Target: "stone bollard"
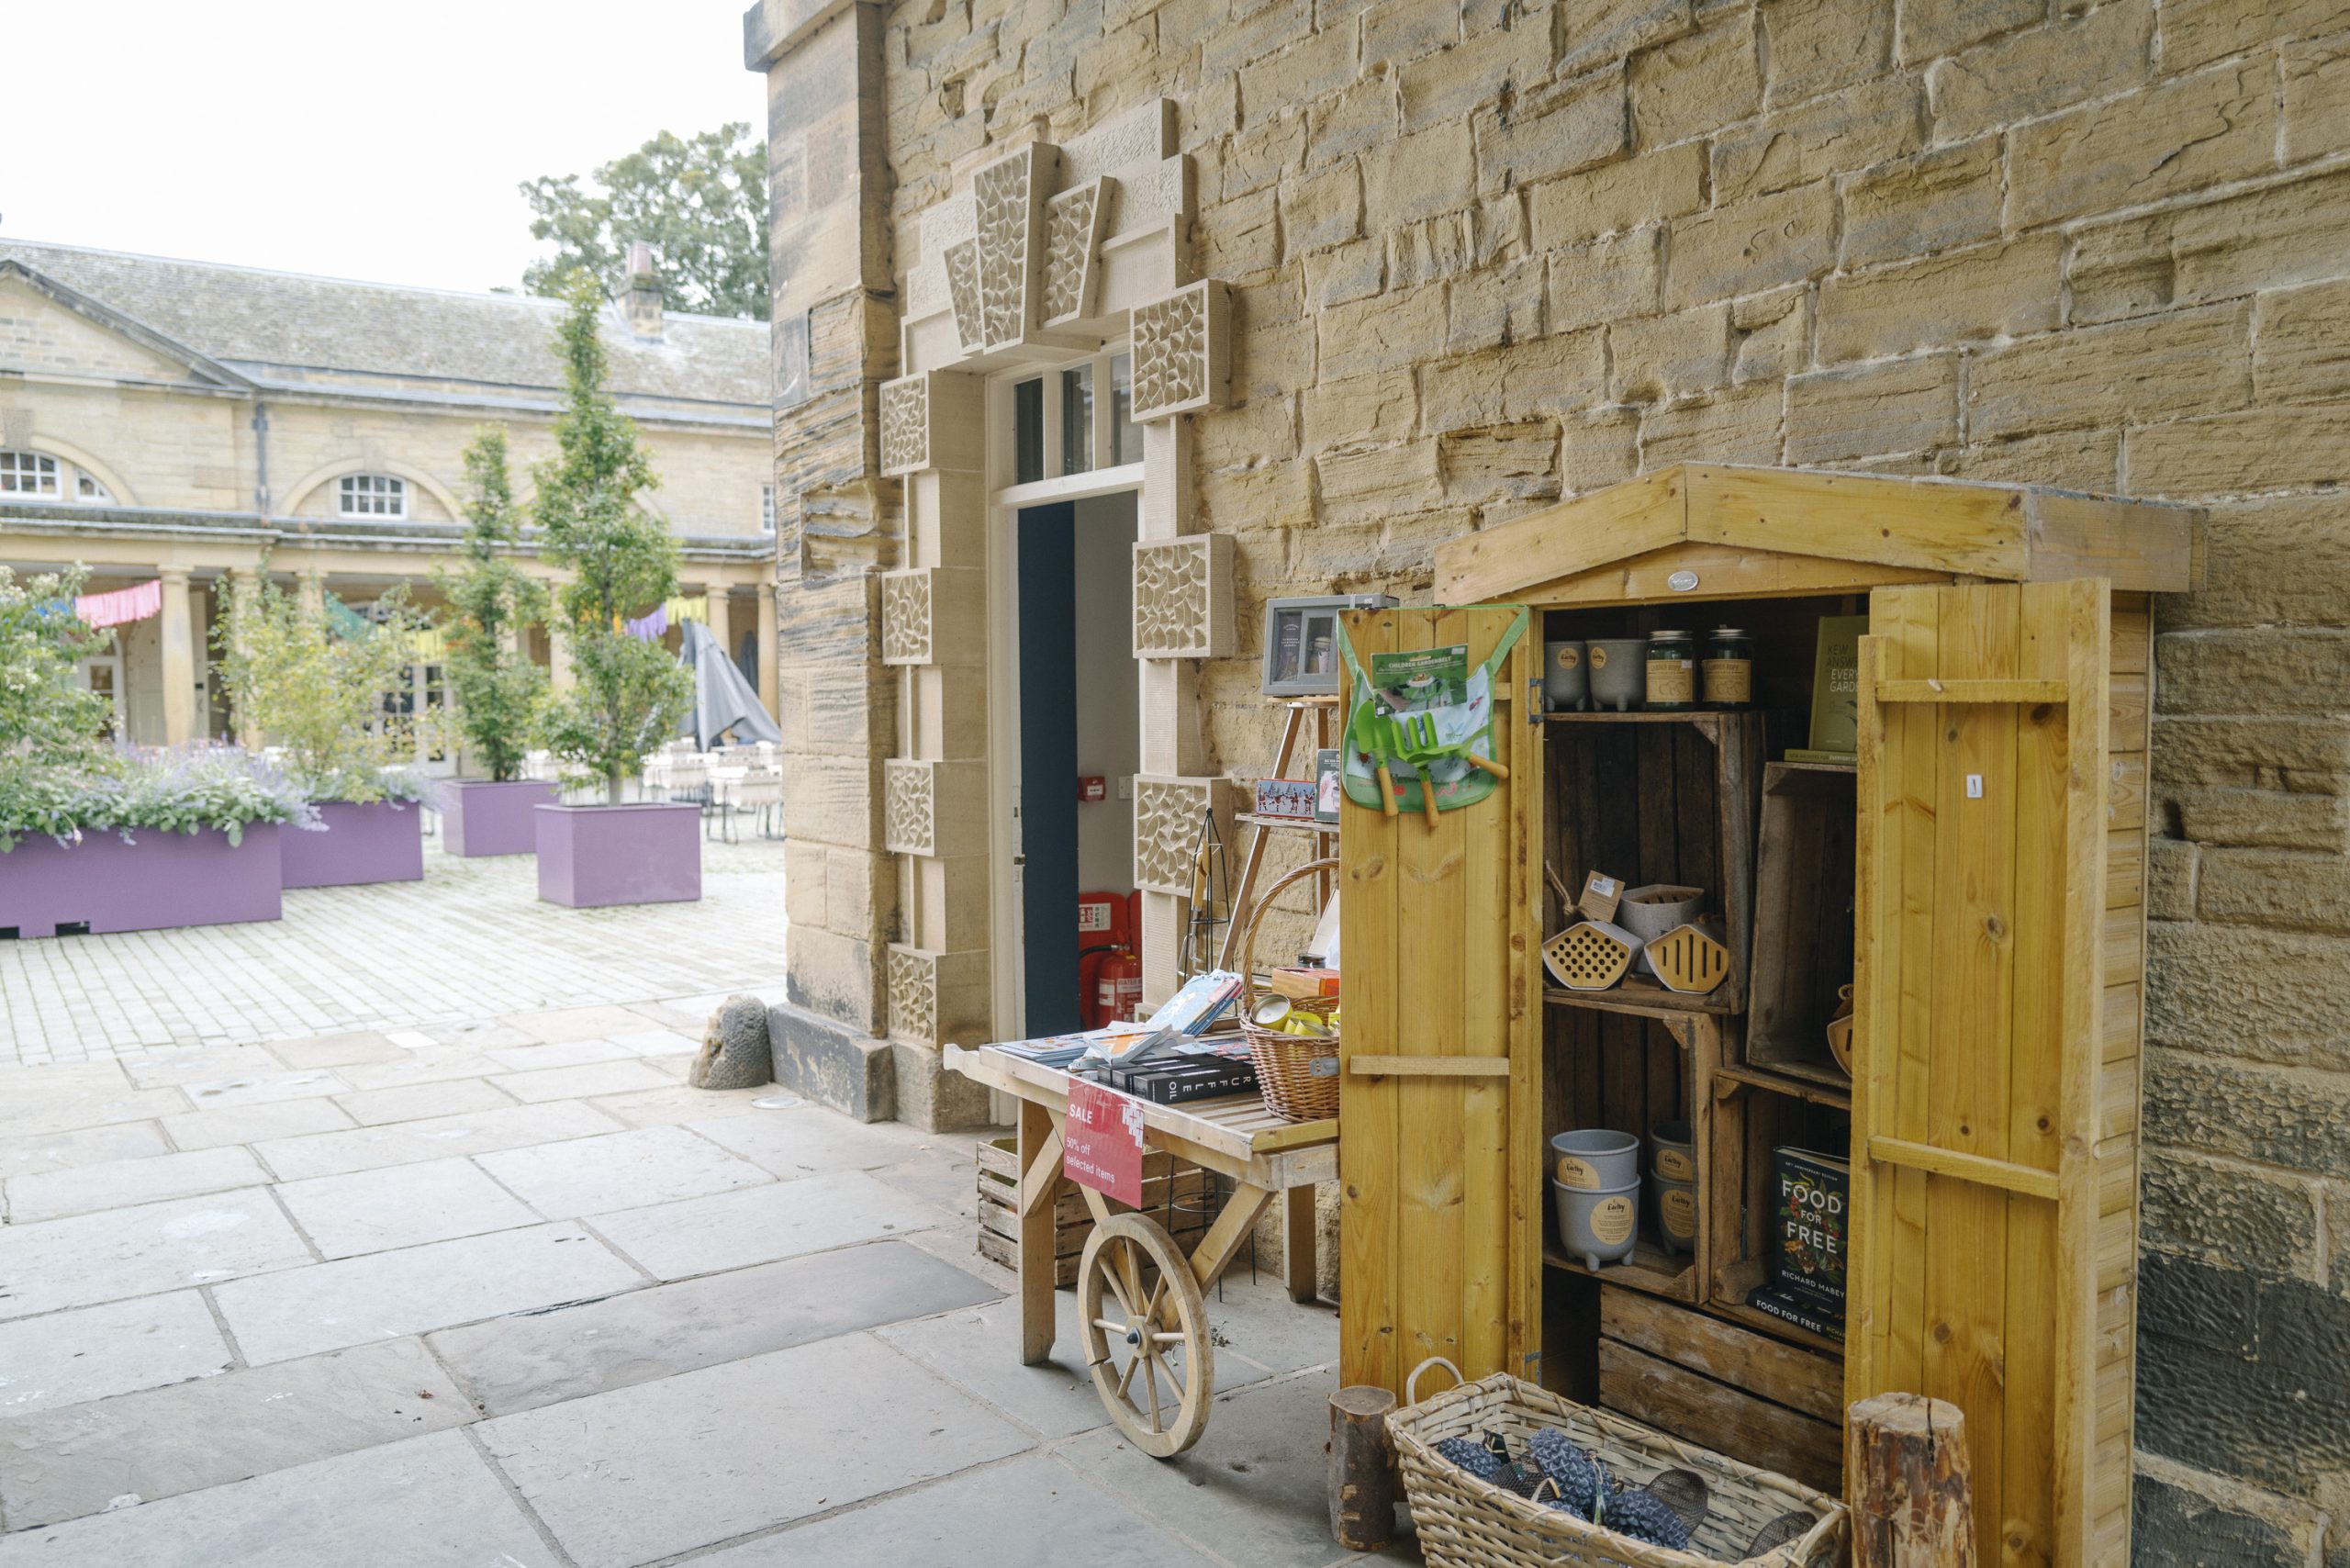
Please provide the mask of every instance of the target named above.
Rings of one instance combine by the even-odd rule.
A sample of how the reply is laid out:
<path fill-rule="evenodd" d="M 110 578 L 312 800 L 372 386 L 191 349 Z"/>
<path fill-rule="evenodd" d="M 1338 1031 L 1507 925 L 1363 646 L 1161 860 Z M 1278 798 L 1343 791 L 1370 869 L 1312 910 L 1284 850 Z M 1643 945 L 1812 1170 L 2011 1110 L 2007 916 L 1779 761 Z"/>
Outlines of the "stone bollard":
<path fill-rule="evenodd" d="M 712 1091 L 764 1086 L 773 1079 L 767 1005 L 754 997 L 737 994 L 729 996 L 711 1014 L 688 1081 L 693 1086 Z"/>

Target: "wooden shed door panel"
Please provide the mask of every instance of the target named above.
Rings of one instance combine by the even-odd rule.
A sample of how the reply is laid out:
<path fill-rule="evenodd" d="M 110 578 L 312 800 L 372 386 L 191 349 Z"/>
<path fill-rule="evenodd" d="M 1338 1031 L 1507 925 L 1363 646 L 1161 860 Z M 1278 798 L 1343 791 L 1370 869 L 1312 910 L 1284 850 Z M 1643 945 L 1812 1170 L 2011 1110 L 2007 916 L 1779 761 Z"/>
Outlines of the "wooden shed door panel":
<path fill-rule="evenodd" d="M 1539 629 L 1524 635 L 1495 678 L 1498 748 L 1511 777 L 1483 801 L 1427 822 L 1416 812 L 1388 820 L 1375 809 L 1344 806 L 1340 892 L 1342 932 L 1341 1238 L 1342 1382 L 1403 1389 L 1411 1370 L 1428 1355 L 1445 1355 L 1472 1378 L 1514 1364 L 1526 1351 L 1534 1312 L 1540 1209 L 1528 1207 L 1528 1191 L 1541 1176 L 1534 1078 L 1539 1040 L 1529 855 L 1542 748 L 1526 722 L 1527 680 L 1539 666 Z M 1465 644 L 1472 665 L 1488 657 L 1516 616 L 1515 609 L 1380 610 L 1348 616 L 1349 635 L 1366 669 L 1377 653 Z M 1495 1070 L 1427 1071 L 1427 1058 L 1482 1058 Z M 1363 1057 L 1405 1058 L 1378 1076 L 1357 1070 Z"/>
<path fill-rule="evenodd" d="M 1978 1538 L 2011 1563 L 2087 1562 L 2094 1449 L 2098 1133 L 2095 1072 L 2100 1057 L 2101 937 L 2105 902 L 2108 598 L 2103 581 L 1879 588 L 1860 666 L 1859 886 L 1852 1291 L 1847 1397 L 1910 1390 L 1951 1400 L 1964 1409 L 1975 1474 Z"/>

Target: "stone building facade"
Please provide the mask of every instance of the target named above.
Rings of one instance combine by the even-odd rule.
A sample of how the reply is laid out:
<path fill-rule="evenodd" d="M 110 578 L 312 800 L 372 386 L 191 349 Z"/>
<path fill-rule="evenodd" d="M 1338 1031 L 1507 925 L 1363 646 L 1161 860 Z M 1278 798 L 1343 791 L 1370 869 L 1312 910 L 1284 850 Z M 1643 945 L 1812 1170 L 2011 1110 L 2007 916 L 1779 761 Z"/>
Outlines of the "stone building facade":
<path fill-rule="evenodd" d="M 234 721 L 207 664 L 207 630 L 240 578 L 265 569 L 360 604 L 401 583 L 429 605 L 435 568 L 453 565 L 464 505 L 463 450 L 484 423 L 509 428 L 519 494 L 529 496 L 529 464 L 551 454 L 561 376 L 551 339 L 561 307 L 553 300 L 401 288 L 24 241 L 0 241 L 0 560 L 22 570 L 77 562 L 89 566 L 92 593 L 161 579 L 162 613 L 125 626 L 89 678 L 113 690 L 126 738 L 152 745 L 228 734 Z M 772 506 L 767 333 L 756 322 L 664 315 L 656 287 L 613 305 L 605 325 L 616 396 L 642 430 L 662 484 L 645 500 L 680 539 L 688 595 L 708 596 L 710 621 L 773 698 Z M 533 640 L 542 661 L 558 657 L 541 629 Z"/>
<path fill-rule="evenodd" d="M 2293 0 L 764 0 L 745 17 L 749 63 L 770 82 L 786 692 L 796 694 L 789 1010 L 811 1061 L 894 1064 L 901 1112 L 940 1119 L 969 1108 L 929 1099 L 939 1043 L 986 1037 L 999 1011 L 1001 843 L 957 802 L 986 798 L 990 498 L 1009 437 L 1001 385 L 1109 345 L 1158 353 L 1177 297 L 1199 302 L 1192 409 L 1144 424 L 1140 538 L 1235 607 L 1232 627 L 1144 661 L 1145 789 L 1187 811 L 1265 767 L 1273 722 L 1258 695 L 1258 605 L 1280 592 L 1427 591 L 1435 543 L 1681 460 L 1793 465 L 2053 485 L 2193 503 L 2208 510 L 2205 587 L 2161 604 L 2156 680 L 2135 1551 L 2148 1562 L 2350 1562 L 2350 10 Z M 1146 938 L 1165 943 L 1175 896 L 1146 890 Z"/>

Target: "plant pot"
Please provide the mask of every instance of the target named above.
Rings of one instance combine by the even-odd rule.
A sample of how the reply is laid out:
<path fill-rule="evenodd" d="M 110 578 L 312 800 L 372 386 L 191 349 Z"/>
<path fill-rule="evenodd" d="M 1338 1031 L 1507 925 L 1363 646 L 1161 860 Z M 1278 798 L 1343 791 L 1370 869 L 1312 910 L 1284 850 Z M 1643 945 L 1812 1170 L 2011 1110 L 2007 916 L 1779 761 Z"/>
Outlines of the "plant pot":
<path fill-rule="evenodd" d="M 238 845 L 217 828 L 185 834 L 137 829 L 129 844 L 112 832 L 85 834 L 81 843 L 68 847 L 40 834 L 25 838 L 0 859 L 0 931 L 24 937 L 54 936 L 62 924 L 97 934 L 278 919 L 282 918 L 280 828 L 275 823 L 247 824 Z"/>
<path fill-rule="evenodd" d="M 1585 644 L 1580 640 L 1563 640 L 1545 644 L 1543 691 L 1546 709 L 1550 711 L 1580 711 L 1589 706 Z"/>
<path fill-rule="evenodd" d="M 1684 1120 L 1666 1120 L 1654 1123 L 1651 1130 L 1651 1172 L 1662 1181 L 1694 1183 L 1697 1177 L 1692 1124 Z"/>
<path fill-rule="evenodd" d="M 534 809 L 540 899 L 576 909 L 699 900 L 701 895 L 701 833 L 699 807 L 689 803 L 643 802 L 611 806 L 541 805 Z"/>
<path fill-rule="evenodd" d="M 450 780 L 442 782 L 442 834 L 444 852 L 464 857 L 533 853 L 536 849 L 534 809 L 556 801 L 556 786 L 542 780 Z"/>
<path fill-rule="evenodd" d="M 1671 1181 L 1651 1176 L 1649 1182 L 1654 1219 L 1663 1249 L 1677 1256 L 1686 1256 L 1694 1251 L 1697 1215 L 1695 1182 Z"/>
<path fill-rule="evenodd" d="M 1595 1272 L 1605 1262 L 1618 1261 L 1631 1255 L 1637 1241 L 1639 1186 L 1638 1180 L 1617 1189 L 1592 1191 L 1569 1187 L 1552 1182 L 1558 1235 L 1562 1250 Z"/>
<path fill-rule="evenodd" d="M 1591 696 L 1599 709 L 1628 711 L 1639 706 L 1645 699 L 1648 643 L 1645 638 L 1593 640 L 1588 643 L 1586 661 Z"/>
<path fill-rule="evenodd" d="M 1615 1190 L 1637 1181 L 1639 1140 L 1635 1136 L 1603 1128 L 1572 1130 L 1555 1135 L 1550 1141 L 1554 1159 L 1553 1181 L 1557 1184 L 1583 1191 Z"/>
<path fill-rule="evenodd" d="M 421 810 L 413 802 L 374 802 L 322 801 L 316 806 L 326 830 L 306 831 L 288 827 L 278 834 L 283 888 L 301 889 L 420 880 L 423 874 Z"/>
<path fill-rule="evenodd" d="M 1655 972 L 1645 952 L 1646 944 L 1695 919 L 1704 896 L 1702 889 L 1676 884 L 1651 884 L 1624 892 L 1615 920 L 1642 940 L 1642 949 L 1633 962 L 1637 973 L 1651 975 Z"/>

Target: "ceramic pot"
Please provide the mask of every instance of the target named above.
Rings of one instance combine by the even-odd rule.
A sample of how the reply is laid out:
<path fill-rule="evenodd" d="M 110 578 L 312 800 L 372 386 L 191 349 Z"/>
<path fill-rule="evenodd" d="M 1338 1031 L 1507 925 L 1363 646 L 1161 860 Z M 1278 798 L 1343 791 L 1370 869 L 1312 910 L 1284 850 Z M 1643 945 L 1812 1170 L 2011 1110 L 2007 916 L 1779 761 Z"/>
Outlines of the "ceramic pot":
<path fill-rule="evenodd" d="M 1589 706 L 1585 644 L 1581 640 L 1550 642 L 1545 644 L 1544 698 L 1546 709 L 1550 711 L 1583 711 Z"/>
<path fill-rule="evenodd" d="M 1632 1254 L 1638 1233 L 1639 1182 L 1612 1190 L 1582 1190 L 1552 1182 L 1558 1234 L 1562 1250 L 1595 1272 L 1606 1262 L 1618 1261 Z"/>
<path fill-rule="evenodd" d="M 1550 1139 L 1554 1161 L 1552 1181 L 1557 1184 L 1583 1191 L 1616 1190 L 1638 1181 L 1639 1139 L 1635 1136 L 1606 1129 L 1585 1129 L 1562 1132 Z"/>
<path fill-rule="evenodd" d="M 1658 1179 L 1668 1182 L 1695 1182 L 1698 1175 L 1691 1124 L 1681 1119 L 1655 1122 L 1651 1130 L 1651 1172 Z"/>
<path fill-rule="evenodd" d="M 1644 699 L 1648 641 L 1642 638 L 1593 640 L 1587 644 L 1586 660 L 1590 694 L 1599 708 L 1623 712 L 1639 706 Z"/>
<path fill-rule="evenodd" d="M 1655 972 L 1645 953 L 1646 944 L 1695 918 L 1703 898 L 1703 890 L 1682 885 L 1652 884 L 1627 891 L 1619 902 L 1617 922 L 1640 938 L 1642 949 L 1635 958 L 1634 968 L 1637 973 L 1651 975 Z"/>
<path fill-rule="evenodd" d="M 1665 1250 L 1680 1257 L 1693 1253 L 1697 1223 L 1697 1204 L 1695 1182 L 1671 1181 L 1652 1176 L 1649 1182 L 1651 1204 L 1659 1235 Z"/>

